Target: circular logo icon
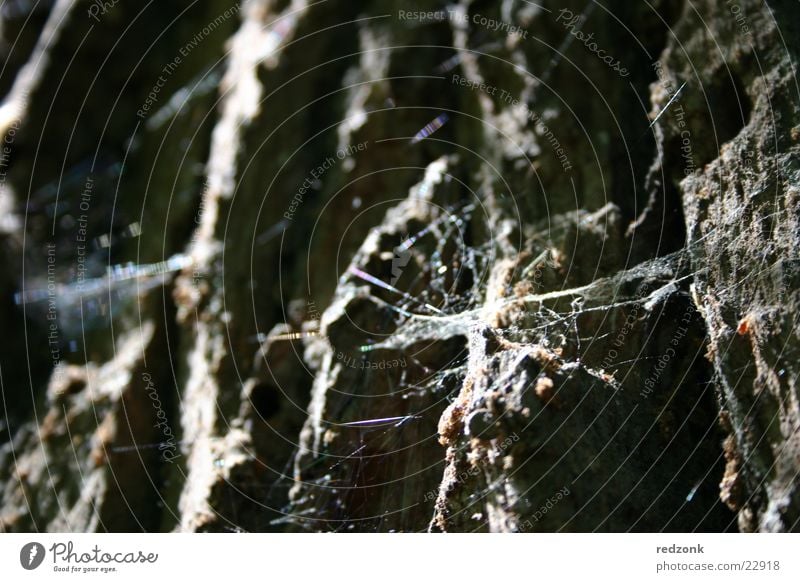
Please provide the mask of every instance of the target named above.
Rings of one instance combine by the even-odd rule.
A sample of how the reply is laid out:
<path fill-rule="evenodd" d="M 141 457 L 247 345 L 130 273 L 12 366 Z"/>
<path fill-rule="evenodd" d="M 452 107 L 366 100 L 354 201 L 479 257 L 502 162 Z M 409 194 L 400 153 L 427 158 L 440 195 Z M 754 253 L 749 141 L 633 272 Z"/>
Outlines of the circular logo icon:
<path fill-rule="evenodd" d="M 42 544 L 35 542 L 30 542 L 23 546 L 20 552 L 20 562 L 23 568 L 27 570 L 33 570 L 40 566 L 45 557 L 45 549 Z"/>

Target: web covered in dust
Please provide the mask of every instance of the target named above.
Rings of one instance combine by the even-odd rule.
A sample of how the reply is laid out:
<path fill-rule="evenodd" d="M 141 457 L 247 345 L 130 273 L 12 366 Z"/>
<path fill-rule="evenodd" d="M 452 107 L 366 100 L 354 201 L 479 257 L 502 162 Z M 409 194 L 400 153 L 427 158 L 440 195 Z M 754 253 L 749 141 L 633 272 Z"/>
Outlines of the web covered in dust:
<path fill-rule="evenodd" d="M 442 209 L 423 230 L 400 233 L 400 243 L 381 254 L 384 260 L 383 278 L 366 270 L 364 256 L 357 256 L 340 282 L 339 295 L 346 295 L 353 288 L 368 288 L 371 297 L 392 321 L 390 333 L 363 334 L 352 357 L 364 369 L 391 356 L 410 363 L 396 376 L 389 393 L 378 391 L 376 399 L 421 401 L 426 404 L 387 408 L 404 412 L 385 416 L 358 417 L 355 421 L 335 409 L 344 420 L 320 419 L 326 435 L 351 432 L 352 436 L 344 448 L 324 447 L 314 451 L 314 459 L 291 478 L 286 474 L 276 485 L 288 488 L 302 476 L 302 489 L 275 524 L 289 523 L 306 530 L 391 531 L 404 528 L 372 508 L 382 507 L 391 515 L 409 510 L 390 496 L 377 502 L 370 497 L 383 495 L 380 488 L 392 483 L 412 498 L 421 496 L 415 471 L 408 471 L 408 482 L 399 484 L 388 468 L 421 448 L 443 455 L 436 428 L 443 409 L 455 400 L 470 369 L 470 338 L 489 325 L 502 344 L 535 346 L 563 356 L 567 365 L 580 363 L 582 352 L 603 336 L 583 337 L 577 321 L 582 317 L 598 315 L 602 318 L 615 309 L 635 307 L 643 312 L 656 310 L 675 293 L 683 293 L 691 275 L 687 248 L 579 286 L 565 288 L 563 282 L 569 266 L 560 264 L 553 239 L 563 235 L 566 224 L 532 233 L 527 249 L 507 261 L 506 269 L 498 268 L 498 237 L 487 236 L 482 244 L 478 233 L 491 231 L 476 202 Z M 371 391 L 373 381 L 366 371 L 345 389 L 350 394 L 343 406 L 350 406 L 358 395 Z M 461 346 L 443 357 L 430 358 L 431 346 L 446 345 L 449 341 Z M 497 487 L 486 482 L 474 491 L 475 507 Z M 614 365 L 588 371 L 615 385 Z M 317 371 L 327 375 L 337 368 L 335 355 L 341 351 L 326 338 L 326 344 L 332 353 L 331 366 Z M 440 478 L 443 468 L 439 461 L 417 468 Z M 423 493 L 433 500 L 436 486 Z"/>

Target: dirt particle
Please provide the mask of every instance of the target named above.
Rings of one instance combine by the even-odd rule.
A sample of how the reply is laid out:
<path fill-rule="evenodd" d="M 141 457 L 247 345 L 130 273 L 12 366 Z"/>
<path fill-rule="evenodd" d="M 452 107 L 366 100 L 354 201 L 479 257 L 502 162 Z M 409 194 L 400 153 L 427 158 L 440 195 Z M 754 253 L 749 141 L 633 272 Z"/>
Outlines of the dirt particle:
<path fill-rule="evenodd" d="M 551 404 L 556 407 L 560 405 L 556 396 L 556 392 L 554 383 L 552 379 L 546 376 L 538 378 L 535 388 L 535 393 L 539 399 L 543 401 L 546 404 Z"/>
<path fill-rule="evenodd" d="M 754 331 L 755 325 L 755 318 L 752 314 L 748 314 L 740 320 L 737 326 L 737 333 L 741 336 L 743 336 Z"/>

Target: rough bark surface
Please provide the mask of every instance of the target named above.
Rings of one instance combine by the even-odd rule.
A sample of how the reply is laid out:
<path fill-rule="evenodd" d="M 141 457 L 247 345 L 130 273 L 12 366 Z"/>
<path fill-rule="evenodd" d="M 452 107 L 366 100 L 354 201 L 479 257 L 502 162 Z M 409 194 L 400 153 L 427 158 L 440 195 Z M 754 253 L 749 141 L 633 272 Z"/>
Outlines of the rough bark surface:
<path fill-rule="evenodd" d="M 625 3 L 459 1 L 444 19 L 406 17 L 408 11 L 446 9 L 439 2 L 262 0 L 186 2 L 182 7 L 122 1 L 94 15 L 89 0 L 14 4 L 0 15 L 3 155 L 0 188 L 0 372 L 4 413 L 0 421 L 0 531 L 796 531 L 800 525 L 800 414 L 797 317 L 800 312 L 800 88 L 796 77 L 800 15 L 796 1 L 761 0 Z"/>

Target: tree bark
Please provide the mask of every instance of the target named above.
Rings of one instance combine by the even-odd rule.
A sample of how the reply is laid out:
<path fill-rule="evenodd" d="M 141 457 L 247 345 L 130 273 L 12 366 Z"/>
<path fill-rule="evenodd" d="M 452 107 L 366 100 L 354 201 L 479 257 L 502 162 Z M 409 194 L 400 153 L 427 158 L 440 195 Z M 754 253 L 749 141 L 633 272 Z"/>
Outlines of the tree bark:
<path fill-rule="evenodd" d="M 800 93 L 796 76 L 798 7 L 789 1 L 598 3 L 459 2 L 444 9 L 437 3 L 257 0 L 192 2 L 180 7 L 60 0 L 30 6 L 22 1 L 2 16 L 3 73 L 0 246 L 2 419 L 0 531 L 797 531 L 800 519 L 798 366 Z"/>

